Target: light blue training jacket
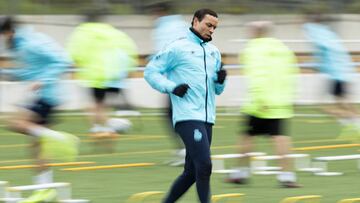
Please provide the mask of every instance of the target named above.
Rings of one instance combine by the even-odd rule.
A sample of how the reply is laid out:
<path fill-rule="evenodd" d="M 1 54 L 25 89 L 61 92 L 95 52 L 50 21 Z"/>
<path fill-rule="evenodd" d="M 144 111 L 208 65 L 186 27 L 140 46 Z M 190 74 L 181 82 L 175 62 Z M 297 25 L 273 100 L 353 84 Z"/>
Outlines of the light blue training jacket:
<path fill-rule="evenodd" d="M 13 69 L 9 73 L 18 79 L 24 81 L 35 81 L 43 83 L 41 87 L 36 93 L 37 99 L 41 99 L 52 105 L 58 105 L 60 102 L 59 98 L 62 94 L 58 88 L 58 84 L 61 75 L 67 68 L 71 66 L 71 61 L 62 48 L 52 39 L 44 34 L 33 31 L 31 28 L 20 28 L 15 31 L 13 39 L 13 46 L 11 50 L 15 58 L 16 62 L 18 62 L 17 67 Z"/>
<path fill-rule="evenodd" d="M 220 70 L 221 66 L 221 56 L 219 50 L 212 44 L 205 42 L 191 31 L 189 29 L 187 36 L 173 42 L 155 56 L 147 65 L 144 74 L 145 80 L 155 89 L 163 93 L 167 93 L 170 95 L 173 111 L 173 125 L 180 121 L 195 120 L 211 123 L 215 123 L 215 94 L 219 95 L 223 92 L 225 84 L 216 83 L 217 79 L 216 72 Z M 179 97 L 171 93 L 177 85 L 184 83 L 188 84 L 190 87 L 184 97 Z"/>
<path fill-rule="evenodd" d="M 313 44 L 315 48 L 315 53 L 314 55 L 317 59 L 319 63 L 319 70 L 322 72 L 327 74 L 331 79 L 341 81 L 349 81 L 351 78 L 351 73 L 354 73 L 354 65 L 352 65 L 352 61 L 351 57 L 343 45 L 341 44 L 340 39 L 335 32 L 331 30 L 328 26 L 322 24 L 316 23 L 306 23 L 304 26 L 305 33 L 308 38 Z"/>

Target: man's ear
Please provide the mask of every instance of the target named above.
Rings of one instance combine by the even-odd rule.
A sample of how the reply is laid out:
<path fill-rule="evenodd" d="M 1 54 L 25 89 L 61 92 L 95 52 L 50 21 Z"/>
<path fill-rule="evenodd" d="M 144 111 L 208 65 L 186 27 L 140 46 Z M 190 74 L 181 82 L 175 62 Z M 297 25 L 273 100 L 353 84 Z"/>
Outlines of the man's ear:
<path fill-rule="evenodd" d="M 193 27 L 194 26 L 195 26 L 199 23 L 199 19 L 196 17 L 194 17 Z"/>

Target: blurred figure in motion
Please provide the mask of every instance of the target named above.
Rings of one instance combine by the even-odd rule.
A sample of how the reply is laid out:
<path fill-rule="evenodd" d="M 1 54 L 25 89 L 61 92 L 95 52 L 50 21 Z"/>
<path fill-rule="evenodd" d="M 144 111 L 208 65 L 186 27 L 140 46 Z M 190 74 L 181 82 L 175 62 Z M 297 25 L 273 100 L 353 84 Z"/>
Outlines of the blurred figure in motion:
<path fill-rule="evenodd" d="M 160 51 L 174 41 L 178 39 L 186 36 L 189 26 L 188 22 L 185 22 L 182 16 L 177 14 L 173 14 L 174 10 L 173 1 L 164 1 L 166 0 L 158 2 L 148 5 L 148 8 L 152 14 L 156 17 L 155 22 L 154 29 L 152 33 L 152 36 L 155 48 L 156 53 Z"/>
<path fill-rule="evenodd" d="M 152 87 L 160 92 L 170 95 L 173 111 L 173 123 L 175 130 L 180 136 L 186 148 L 186 154 L 184 170 L 174 183 L 163 203 L 171 203 L 176 202 L 196 181 L 196 186 L 199 199 L 201 203 L 210 203 L 210 179 L 212 167 L 210 155 L 210 148 L 212 137 L 212 127 L 215 121 L 215 94 L 218 95 L 223 92 L 225 85 L 226 71 L 221 68 L 221 56 L 219 50 L 213 45 L 209 43 L 218 24 L 218 16 L 214 11 L 207 9 L 201 9 L 196 11 L 193 17 L 191 28 L 187 32 L 187 36 L 174 41 L 155 55 L 147 65 L 144 74 L 145 79 Z"/>
<path fill-rule="evenodd" d="M 161 1 L 148 5 L 148 8 L 152 14 L 156 17 L 154 28 L 152 33 L 152 37 L 155 49 L 155 53 L 157 53 L 168 46 L 172 42 L 181 38 L 186 37 L 189 26 L 184 20 L 181 15 L 171 14 L 173 10 L 173 1 Z M 182 143 L 180 138 L 174 131 L 172 123 L 172 111 L 171 102 L 169 97 L 167 102 L 168 104 L 167 113 L 169 124 L 171 131 L 171 135 L 175 143 L 176 147 L 174 154 L 174 158 L 170 161 L 169 160 L 169 165 L 174 166 L 179 166 L 184 165 L 185 161 L 185 157 L 186 151 Z"/>
<path fill-rule="evenodd" d="M 267 21 L 257 21 L 249 24 L 251 34 L 251 38 L 240 56 L 240 60 L 244 67 L 244 74 L 247 78 L 248 82 L 248 92 L 249 98 L 243 109 L 246 119 L 246 128 L 244 134 L 239 138 L 240 153 L 245 154 L 246 156 L 240 159 L 240 166 L 236 172 L 230 174 L 226 181 L 231 183 L 240 184 L 246 184 L 251 175 L 250 166 L 250 158 L 247 154 L 253 151 L 254 147 L 253 143 L 255 136 L 264 135 L 272 139 L 277 154 L 282 156 L 290 153 L 291 145 L 291 139 L 285 130 L 286 120 L 293 116 L 293 101 L 295 89 L 295 76 L 298 72 L 298 68 L 296 65 L 296 59 L 294 53 L 279 40 L 268 36 L 272 23 Z M 276 177 L 282 187 L 290 188 L 299 187 L 296 182 L 296 174 L 293 172 L 291 160 L 287 158 L 282 158 L 280 162 L 283 171 Z"/>
<path fill-rule="evenodd" d="M 11 17 L 1 18 L 0 33 L 4 37 L 8 47 L 20 67 L 10 68 L 7 73 L 19 80 L 28 82 L 30 87 L 27 93 L 32 95 L 32 100 L 12 118 L 9 121 L 9 127 L 16 132 L 34 137 L 34 153 L 38 167 L 36 168 L 37 174 L 34 178 L 34 184 L 40 184 L 51 183 L 53 179 L 52 171 L 45 165 L 51 160 L 61 160 L 70 161 L 76 159 L 78 138 L 70 134 L 49 129 L 48 126 L 51 122 L 51 116 L 57 106 L 61 103 L 60 98 L 61 94 L 58 84 L 61 76 L 67 68 L 71 66 L 71 62 L 63 50 L 54 40 L 43 34 L 34 31 L 28 27 L 17 27 Z M 55 190 L 41 190 L 36 192 L 25 202 L 30 202 L 54 195 Z"/>
<path fill-rule="evenodd" d="M 350 103 L 349 94 L 349 90 L 352 78 L 351 77 L 355 72 L 355 68 L 352 62 L 351 56 L 349 54 L 341 43 L 339 38 L 335 32 L 330 29 L 330 27 L 324 24 L 327 20 L 325 16 L 319 13 L 313 12 L 306 15 L 307 21 L 304 25 L 305 34 L 314 46 L 314 56 L 318 63 L 318 70 L 321 72 L 326 74 L 329 79 L 329 91 L 335 101 L 335 105 L 326 106 L 323 110 L 336 118 L 341 125 L 344 126 L 339 139 L 344 139 L 357 142 L 360 142 L 360 120 L 358 111 L 356 107 Z"/>
<path fill-rule="evenodd" d="M 91 110 L 92 116 L 92 126 L 90 130 L 90 135 L 97 139 L 104 141 L 105 149 L 114 150 L 114 143 L 111 139 L 119 133 L 127 132 L 131 124 L 129 120 L 123 119 L 108 118 L 107 113 L 107 106 L 105 102 L 106 97 L 112 95 L 118 96 L 125 86 L 125 80 L 128 76 L 128 72 L 134 68 L 137 64 L 137 49 L 135 43 L 128 35 L 109 24 L 100 22 L 102 15 L 99 11 L 93 11 L 87 15 L 87 21 L 76 27 L 68 42 L 68 50 L 75 64 L 78 69 L 77 74 L 78 79 L 82 80 L 83 84 L 88 87 L 94 100 L 94 105 Z"/>

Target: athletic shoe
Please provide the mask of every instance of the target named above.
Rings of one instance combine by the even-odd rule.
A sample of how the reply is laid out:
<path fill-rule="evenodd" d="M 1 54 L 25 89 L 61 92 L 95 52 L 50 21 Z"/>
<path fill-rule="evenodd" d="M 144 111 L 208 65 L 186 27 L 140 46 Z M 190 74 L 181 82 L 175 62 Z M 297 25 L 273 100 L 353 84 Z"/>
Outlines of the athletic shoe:
<path fill-rule="evenodd" d="M 302 186 L 296 183 L 297 182 L 287 181 L 283 181 L 285 182 L 280 182 L 280 186 L 283 188 L 301 188 Z"/>
<path fill-rule="evenodd" d="M 185 164 L 185 159 L 184 158 L 180 158 L 176 160 L 172 160 L 169 164 L 169 166 L 177 167 L 182 166 L 186 165 Z"/>
<path fill-rule="evenodd" d="M 185 164 L 186 149 L 185 148 L 176 150 L 172 153 L 173 155 L 173 159 L 167 162 L 166 164 L 169 164 L 167 165 L 176 167 L 180 166 L 184 166 Z"/>
<path fill-rule="evenodd" d="M 244 185 L 249 183 L 249 178 L 231 178 L 229 177 L 224 180 L 226 183 L 230 183 L 235 184 Z"/>
<path fill-rule="evenodd" d="M 115 139 L 119 137 L 119 134 L 111 132 L 100 132 L 96 133 L 90 133 L 89 136 L 94 139 Z"/>
<path fill-rule="evenodd" d="M 38 190 L 34 191 L 34 193 L 29 197 L 24 200 L 20 201 L 20 203 L 45 203 L 56 202 L 57 198 L 57 193 L 55 189 L 41 189 L 43 190 Z"/>

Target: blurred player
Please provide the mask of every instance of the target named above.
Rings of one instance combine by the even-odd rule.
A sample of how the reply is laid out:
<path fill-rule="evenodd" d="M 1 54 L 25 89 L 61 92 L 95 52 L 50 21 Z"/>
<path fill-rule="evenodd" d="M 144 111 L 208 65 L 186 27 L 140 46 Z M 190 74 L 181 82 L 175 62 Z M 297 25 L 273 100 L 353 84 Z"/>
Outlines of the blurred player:
<path fill-rule="evenodd" d="M 315 57 L 319 65 L 319 71 L 326 74 L 329 79 L 329 91 L 335 100 L 335 104 L 324 108 L 324 111 L 334 116 L 342 126 L 344 126 L 342 133 L 339 138 L 353 141 L 360 142 L 360 120 L 358 111 L 356 107 L 350 103 L 349 96 L 349 91 L 352 80 L 351 76 L 355 73 L 355 69 L 351 57 L 342 44 L 341 44 L 340 39 L 335 32 L 331 30 L 328 26 L 323 23 L 327 20 L 324 15 L 314 12 L 316 13 L 311 13 L 306 16 L 308 21 L 304 26 L 305 34 L 312 43 L 314 47 Z"/>
<path fill-rule="evenodd" d="M 94 102 L 92 110 L 93 115 L 92 120 L 92 127 L 89 132 L 94 136 L 103 137 L 111 137 L 116 134 L 116 130 L 112 124 L 117 122 L 110 122 L 107 113 L 107 107 L 105 103 L 106 96 L 113 94 L 118 95 L 122 90 L 129 71 L 137 65 L 137 49 L 133 40 L 126 34 L 120 31 L 109 24 L 100 22 L 101 18 L 101 14 L 94 12 L 87 15 L 87 22 L 83 23 L 76 27 L 68 42 L 68 49 L 73 60 L 78 70 L 77 78 L 82 80 L 84 85 L 90 89 Z M 108 144 L 112 144 L 111 140 Z"/>
<path fill-rule="evenodd" d="M 62 160 L 71 161 L 77 156 L 77 146 L 78 138 L 70 134 L 56 131 L 49 129 L 48 126 L 51 122 L 51 116 L 55 109 L 60 103 L 60 95 L 63 95 L 58 87 L 58 83 L 62 74 L 71 64 L 71 62 L 63 50 L 52 39 L 45 35 L 34 31 L 30 28 L 25 28 L 15 27 L 15 23 L 12 19 L 7 17 L 1 20 L 0 29 L 0 34 L 4 36 L 8 48 L 13 54 L 15 59 L 21 67 L 12 68 L 7 71 L 16 79 L 29 83 L 29 94 L 33 95 L 33 100 L 16 114 L 10 121 L 9 127 L 16 132 L 32 136 L 35 142 L 35 147 L 34 152 L 37 164 L 37 174 L 34 178 L 34 184 L 41 184 L 50 183 L 54 180 L 52 172 L 45 164 L 50 160 Z M 34 201 L 54 195 L 54 190 L 39 190 L 25 202 Z"/>
<path fill-rule="evenodd" d="M 295 75 L 298 71 L 296 64 L 296 58 L 292 51 L 277 39 L 268 37 L 268 33 L 272 23 L 266 21 L 250 22 L 251 38 L 241 55 L 240 59 L 244 66 L 244 73 L 248 80 L 248 85 L 249 101 L 244 105 L 243 110 L 247 120 L 245 133 L 239 140 L 240 152 L 245 154 L 253 151 L 254 145 L 254 136 L 265 135 L 273 140 L 277 154 L 282 156 L 290 153 L 291 145 L 291 139 L 285 130 L 286 120 L 293 116 L 293 100 L 295 89 Z M 296 175 L 292 170 L 291 161 L 287 158 L 282 158 L 280 164 L 283 171 L 278 175 L 277 179 L 282 187 L 291 188 L 299 187 L 296 182 Z M 230 183 L 243 184 L 247 183 L 251 173 L 249 165 L 250 157 L 246 156 L 240 160 L 240 167 L 237 172 L 232 173 L 227 180 Z"/>
<path fill-rule="evenodd" d="M 148 8 L 152 14 L 154 14 L 156 18 L 155 22 L 155 26 L 153 31 L 152 36 L 155 47 L 155 53 L 156 53 L 164 49 L 171 43 L 181 38 L 186 37 L 189 26 L 183 19 L 182 15 L 171 14 L 173 10 L 173 1 L 161 1 L 149 5 Z M 176 145 L 176 150 L 174 153 L 175 156 L 172 161 L 169 162 L 169 165 L 174 166 L 179 166 L 185 164 L 185 157 L 186 151 L 182 143 L 180 138 L 174 131 L 172 123 L 172 110 L 171 103 L 169 97 L 168 104 L 168 112 L 169 125 L 173 133 L 171 133 Z"/>

